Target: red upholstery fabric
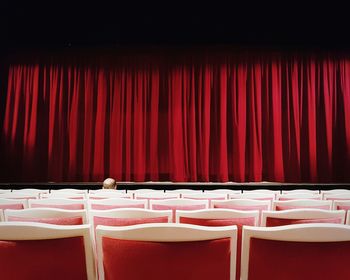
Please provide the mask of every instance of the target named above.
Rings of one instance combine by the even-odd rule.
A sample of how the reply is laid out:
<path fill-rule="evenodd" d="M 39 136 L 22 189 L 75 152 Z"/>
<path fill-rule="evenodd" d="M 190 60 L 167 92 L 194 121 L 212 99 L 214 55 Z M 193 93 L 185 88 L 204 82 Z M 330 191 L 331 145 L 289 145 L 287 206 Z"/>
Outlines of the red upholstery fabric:
<path fill-rule="evenodd" d="M 82 204 L 62 204 L 58 205 L 50 204 L 46 204 L 34 203 L 36 204 L 31 204 L 31 208 L 56 208 L 70 210 L 82 210 L 84 209 L 84 205 Z"/>
<path fill-rule="evenodd" d="M 96 210 L 108 210 L 112 209 L 127 208 L 145 208 L 144 204 L 136 204 L 118 205 L 109 205 L 95 204 L 91 204 L 91 209 Z"/>
<path fill-rule="evenodd" d="M 131 241 L 106 238 L 102 239 L 104 268 L 106 279 L 112 279 L 135 280 L 145 279 L 146 274 L 148 279 L 157 280 L 188 280 L 192 279 L 209 280 L 215 279 L 222 280 L 230 280 L 230 238 L 206 241 L 186 242 L 153 242 Z"/>
<path fill-rule="evenodd" d="M 168 221 L 168 217 L 164 216 L 163 217 L 145 218 L 118 218 L 102 217 L 94 216 L 94 223 L 96 228 L 98 225 L 115 226 L 126 226 L 139 224 L 152 223 L 167 223 Z"/>
<path fill-rule="evenodd" d="M 299 280 L 324 279 L 341 280 L 350 279 L 349 261 L 350 257 L 350 242 L 317 242 L 313 243 L 309 242 L 294 242 L 267 240 L 252 238 L 250 242 L 249 263 L 249 269 L 248 276 L 249 280 Z"/>
<path fill-rule="evenodd" d="M 19 203 L 14 203 L 16 204 L 0 204 L 0 209 L 10 209 L 19 210 L 24 209 L 23 204 Z"/>
<path fill-rule="evenodd" d="M 276 211 L 281 211 L 285 210 L 298 209 L 308 208 L 315 209 L 330 210 L 330 206 L 326 205 L 318 206 L 289 206 L 281 205 L 277 205 L 276 207 Z"/>
<path fill-rule="evenodd" d="M 153 204 L 153 210 L 172 210 L 173 214 L 173 222 L 177 221 L 176 220 L 176 210 L 197 210 L 206 209 L 206 205 L 205 204 L 193 205 L 163 205 Z"/>
<path fill-rule="evenodd" d="M 81 237 L 68 238 L 47 240 L 13 241 L 0 241 L 0 271 L 1 279 L 34 279 L 38 280 L 87 279 L 85 259 L 84 244 L 82 236 Z"/>
<path fill-rule="evenodd" d="M 180 223 L 192 224 L 196 225 L 209 226 L 223 226 L 236 225 L 238 230 L 237 235 L 237 244 L 236 267 L 236 279 L 240 279 L 241 256 L 242 231 L 243 224 L 244 225 L 254 226 L 255 217 L 240 218 L 218 219 L 206 219 L 196 218 L 180 217 Z"/>
<path fill-rule="evenodd" d="M 266 222 L 266 226 L 268 227 L 279 226 L 295 224 L 310 223 L 333 223 L 340 224 L 342 223 L 342 219 L 340 218 L 330 218 L 310 219 L 295 219 L 281 218 L 267 217 Z"/>
<path fill-rule="evenodd" d="M 337 208 L 337 210 L 347 210 L 345 211 L 350 210 L 350 205 L 338 205 Z"/>
<path fill-rule="evenodd" d="M 8 221 L 14 221 L 31 222 L 35 222 L 51 224 L 60 225 L 81 225 L 83 224 L 83 220 L 82 217 L 78 217 L 52 218 L 33 218 L 9 216 L 8 219 Z"/>

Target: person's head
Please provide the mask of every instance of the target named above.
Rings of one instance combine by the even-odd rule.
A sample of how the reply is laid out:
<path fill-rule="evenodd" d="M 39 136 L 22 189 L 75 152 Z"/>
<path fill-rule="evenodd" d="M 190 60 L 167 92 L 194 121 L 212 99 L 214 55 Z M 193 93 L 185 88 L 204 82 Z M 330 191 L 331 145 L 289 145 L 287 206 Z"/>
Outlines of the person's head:
<path fill-rule="evenodd" d="M 115 189 L 117 188 L 116 181 L 112 178 L 108 178 L 104 180 L 103 183 L 103 189 Z"/>

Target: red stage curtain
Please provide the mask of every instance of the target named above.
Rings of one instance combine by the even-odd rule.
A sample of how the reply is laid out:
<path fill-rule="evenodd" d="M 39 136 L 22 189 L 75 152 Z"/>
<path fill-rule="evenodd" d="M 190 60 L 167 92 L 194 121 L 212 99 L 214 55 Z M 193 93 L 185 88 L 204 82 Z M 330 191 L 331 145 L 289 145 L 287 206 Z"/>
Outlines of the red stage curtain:
<path fill-rule="evenodd" d="M 230 181 L 333 182 L 350 181 L 350 60 L 343 58 L 324 57 L 320 58 L 275 55 L 241 59 L 231 56 L 218 59 L 172 60 L 165 61 L 141 57 L 108 64 L 31 63 L 13 64 L 9 70 L 7 99 L 3 133 L 3 160 L 8 166 L 8 172 L 1 176 L 12 181 L 99 181 L 108 176 L 124 181 Z"/>

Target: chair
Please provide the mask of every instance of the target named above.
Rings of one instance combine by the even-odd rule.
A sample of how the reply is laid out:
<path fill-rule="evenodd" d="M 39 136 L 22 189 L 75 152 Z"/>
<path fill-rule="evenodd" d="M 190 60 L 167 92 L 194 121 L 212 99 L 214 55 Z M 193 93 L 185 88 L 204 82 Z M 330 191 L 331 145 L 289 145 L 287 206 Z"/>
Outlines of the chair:
<path fill-rule="evenodd" d="M 345 211 L 343 210 L 334 211 L 334 210 L 331 211 L 315 209 L 290 209 L 292 210 L 276 211 L 262 211 L 262 220 L 261 225 L 269 227 L 272 226 L 280 226 L 293 224 L 308 223 L 333 223 L 344 224 L 345 218 Z"/>
<path fill-rule="evenodd" d="M 343 194 L 348 195 L 350 192 L 350 190 L 348 189 L 333 189 L 329 190 L 322 190 L 320 191 L 323 199 L 324 199 L 324 195 L 327 194 L 337 195 L 338 194 Z"/>
<path fill-rule="evenodd" d="M 281 190 L 281 194 L 285 194 L 300 193 L 316 194 L 320 194 L 320 191 L 319 190 L 303 189 L 295 189 L 291 190 Z"/>
<path fill-rule="evenodd" d="M 278 190 L 262 189 L 256 189 L 252 190 L 242 190 L 243 194 L 272 194 L 274 195 L 274 199 L 277 198 L 275 197 L 281 193 L 281 192 L 282 191 Z"/>
<path fill-rule="evenodd" d="M 331 193 L 324 193 L 323 195 L 323 199 L 326 200 L 332 200 L 330 201 L 339 200 L 337 201 L 342 200 L 350 200 L 350 192 L 345 192 L 343 193 L 339 193 L 335 194 Z"/>
<path fill-rule="evenodd" d="M 172 212 L 168 210 L 163 211 L 159 211 L 143 209 L 129 209 L 96 210 L 91 210 L 89 213 L 89 219 L 93 229 L 95 229 L 98 225 L 113 226 L 126 226 L 139 224 L 152 223 L 166 223 L 171 222 L 172 218 Z"/>
<path fill-rule="evenodd" d="M 183 198 L 183 195 L 187 194 L 202 193 L 202 190 L 186 189 L 176 189 L 172 190 L 165 190 L 166 193 L 177 194 L 179 194 L 179 198 Z"/>
<path fill-rule="evenodd" d="M 298 199 L 296 200 L 289 200 L 281 201 L 277 200 L 272 202 L 272 210 L 277 211 L 294 209 L 309 208 L 316 209 L 331 210 L 332 206 L 332 201 L 328 201 L 311 199 Z"/>
<path fill-rule="evenodd" d="M 333 210 L 350 210 L 350 200 L 333 200 Z"/>
<path fill-rule="evenodd" d="M 240 190 L 222 189 L 215 189 L 213 190 L 204 190 L 204 193 L 213 193 L 223 195 L 221 194 L 226 195 L 226 199 L 229 199 L 229 195 L 233 195 L 240 194 L 243 192 Z"/>
<path fill-rule="evenodd" d="M 0 194 L 7 193 L 11 192 L 11 189 L 0 189 Z"/>
<path fill-rule="evenodd" d="M 146 224 L 123 227 L 117 227 L 97 226 L 97 247 L 99 279 L 150 279 L 154 280 L 167 279 L 171 280 L 178 279 L 235 279 L 237 230 L 236 226 L 224 227 L 207 227 L 179 224 Z"/>
<path fill-rule="evenodd" d="M 61 193 L 59 192 L 67 193 L 84 194 L 86 195 L 88 192 L 88 190 L 86 189 L 81 189 L 67 188 L 63 188 L 61 189 L 51 189 L 51 193 Z"/>
<path fill-rule="evenodd" d="M 43 194 L 42 193 L 41 198 L 45 199 L 56 198 L 75 199 L 86 199 L 87 197 L 87 193 L 81 193 L 57 191 L 58 192 L 52 192 L 48 194 Z"/>
<path fill-rule="evenodd" d="M 225 193 L 213 193 L 204 192 L 200 193 L 195 193 L 189 194 L 191 193 L 185 194 L 182 197 L 185 199 L 203 200 L 207 200 L 209 203 L 209 207 L 211 207 L 211 201 L 214 200 L 227 200 L 227 194 Z"/>
<path fill-rule="evenodd" d="M 125 189 L 121 190 L 120 189 L 114 190 L 116 189 L 105 189 L 101 188 L 103 189 L 89 190 L 89 194 L 93 194 L 106 193 L 111 193 L 126 194 L 126 190 Z"/>
<path fill-rule="evenodd" d="M 76 225 L 87 224 L 87 215 L 86 210 L 66 210 L 62 209 L 42 208 L 29 208 L 22 210 L 5 210 L 4 214 L 5 216 L 5 221 L 12 222 L 36 222 L 52 224 L 61 225 Z"/>
<path fill-rule="evenodd" d="M 276 196 L 276 194 L 275 193 L 267 192 L 244 192 L 241 194 L 229 195 L 229 199 L 244 199 L 263 200 L 268 200 L 270 201 L 275 200 Z"/>
<path fill-rule="evenodd" d="M 62 226 L 45 224 L 22 222 L 5 222 L 0 224 L 0 267 L 2 279 L 89 279 L 93 280 L 96 276 L 95 274 L 93 253 L 90 238 L 90 225 L 68 226 Z"/>
<path fill-rule="evenodd" d="M 28 200 L 29 208 L 56 208 L 70 210 L 80 210 L 87 209 L 87 201 L 83 199 L 76 199 L 56 198 L 49 198 L 47 199 L 32 200 L 30 199 Z"/>
<path fill-rule="evenodd" d="M 164 193 L 164 190 L 148 189 L 138 189 L 134 190 L 127 190 L 128 195 L 129 194 L 133 194 L 132 195 L 134 199 L 136 195 L 146 193 Z"/>
<path fill-rule="evenodd" d="M 173 222 L 175 222 L 176 218 L 176 211 L 179 210 L 194 210 L 207 209 L 210 203 L 206 200 L 183 199 L 168 199 L 166 200 L 150 200 L 150 209 L 155 210 L 172 210 L 173 212 Z"/>
<path fill-rule="evenodd" d="M 258 210 L 260 214 L 259 223 L 260 225 L 261 217 L 261 212 L 264 210 L 270 210 L 271 208 L 271 201 L 269 200 L 264 200 L 242 199 L 230 199 L 232 200 L 222 201 L 217 201 L 213 200 L 212 203 L 212 207 L 215 208 L 230 209 L 243 211 L 247 211 Z"/>
<path fill-rule="evenodd" d="M 9 192 L 1 194 L 0 193 L 0 198 L 7 199 L 37 199 L 39 198 L 39 194 L 38 193 L 28 192 L 21 192 L 17 191 L 19 192 Z"/>
<path fill-rule="evenodd" d="M 25 188 L 23 189 L 14 189 L 13 188 L 12 193 L 27 193 L 32 194 L 39 197 L 43 194 L 48 194 L 50 192 L 47 188 L 46 190 L 30 188 Z"/>
<path fill-rule="evenodd" d="M 134 198 L 137 199 L 144 199 L 148 200 L 148 203 L 147 208 L 150 208 L 149 200 L 161 200 L 174 199 L 178 199 L 180 195 L 181 194 L 176 194 L 160 192 L 150 192 L 148 193 L 135 193 Z"/>
<path fill-rule="evenodd" d="M 240 279 L 240 266 L 241 244 L 242 238 L 241 240 L 242 227 L 245 225 L 258 226 L 259 220 L 259 211 L 242 211 L 226 209 L 209 209 L 205 210 L 201 210 L 187 211 L 178 210 L 176 213 L 176 222 L 179 223 L 191 224 L 205 226 L 230 226 L 234 225 L 237 226 L 237 246 L 236 279 Z"/>
<path fill-rule="evenodd" d="M 262 280 L 269 279 L 274 280 L 281 279 L 286 280 L 327 279 L 350 279 L 350 270 L 348 269 L 350 256 L 350 227 L 345 225 L 329 224 L 302 224 L 269 228 L 244 226 L 243 228 L 243 239 L 241 269 L 241 280 Z"/>
<path fill-rule="evenodd" d="M 305 199 L 312 199 L 321 200 L 322 197 L 321 194 L 309 193 L 300 193 L 296 192 L 298 193 L 292 193 L 282 194 L 277 196 L 277 200 L 288 200 Z"/>
<path fill-rule="evenodd" d="M 148 201 L 147 199 L 139 200 L 134 199 L 116 198 L 109 198 L 111 199 L 91 200 L 88 201 L 88 205 L 90 210 L 107 210 L 121 208 L 143 208 L 143 209 L 147 208 Z"/>
<path fill-rule="evenodd" d="M 3 222 L 4 220 L 4 216 L 3 209 L 0 209 L 0 222 Z"/>
<path fill-rule="evenodd" d="M 115 192 L 110 192 L 104 191 L 106 192 L 99 192 L 88 194 L 88 199 L 91 200 L 109 199 L 115 198 L 116 199 L 131 199 L 133 198 L 132 194 L 121 193 Z"/>
<path fill-rule="evenodd" d="M 28 207 L 28 200 L 26 199 L 12 199 L 0 198 L 0 209 L 23 209 Z"/>

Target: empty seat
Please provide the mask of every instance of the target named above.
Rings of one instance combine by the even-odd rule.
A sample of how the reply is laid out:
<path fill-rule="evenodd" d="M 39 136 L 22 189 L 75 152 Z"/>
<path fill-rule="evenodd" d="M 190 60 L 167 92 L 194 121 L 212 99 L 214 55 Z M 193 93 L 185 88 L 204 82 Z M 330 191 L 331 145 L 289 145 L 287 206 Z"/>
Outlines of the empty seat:
<path fill-rule="evenodd" d="M 96 279 L 95 275 L 93 253 L 90 238 L 90 225 L 68 226 L 62 226 L 34 223 L 15 223 L 5 222 L 0 224 L 0 270 L 2 279 L 51 279 L 55 280 L 68 279 Z"/>
<path fill-rule="evenodd" d="M 10 222 L 14 221 L 19 222 L 17 221 L 26 222 L 36 222 L 53 224 L 60 225 L 79 225 L 87 223 L 87 215 L 86 210 L 66 210 L 62 209 L 40 208 L 30 208 L 22 210 L 5 210 L 4 214 L 5 216 L 5 220 Z"/>
<path fill-rule="evenodd" d="M 78 210 L 87 209 L 87 201 L 85 200 L 74 199 L 58 198 L 47 198 L 49 199 L 30 200 L 32 199 L 28 200 L 29 209 L 30 208 L 56 208 L 70 210 Z"/>
<path fill-rule="evenodd" d="M 137 279 L 168 280 L 183 279 L 217 279 L 224 280 L 235 279 L 236 249 L 237 228 L 233 226 L 227 227 L 204 227 L 192 225 L 176 224 L 147 224 L 124 227 L 115 227 L 97 226 L 97 248 L 99 279 L 121 279 L 126 280 Z"/>
<path fill-rule="evenodd" d="M 143 209 L 147 208 L 148 201 L 147 199 L 139 200 L 135 199 L 115 198 L 109 198 L 111 199 L 91 200 L 88 201 L 89 209 L 96 210 L 107 210 L 121 208 L 143 208 Z"/>
<path fill-rule="evenodd" d="M 272 192 L 273 193 L 269 192 L 244 192 L 241 194 L 229 195 L 229 199 L 246 199 L 263 200 L 267 200 L 271 201 L 275 199 L 276 198 L 276 194 Z"/>
<path fill-rule="evenodd" d="M 157 192 L 150 192 L 148 193 L 135 193 L 134 198 L 137 199 L 144 199 L 148 200 L 148 203 L 147 208 L 150 208 L 149 200 L 163 200 L 172 199 L 176 199 L 180 197 L 180 194 L 171 193 Z"/>
<path fill-rule="evenodd" d="M 282 194 L 277 196 L 277 199 L 282 201 L 283 200 L 287 200 L 304 199 L 315 199 L 319 200 L 322 198 L 321 194 L 309 192 L 310 193 L 302 193 L 295 192 L 297 193 L 290 193 Z"/>
<path fill-rule="evenodd" d="M 105 199 L 118 198 L 122 198 L 131 199 L 133 198 L 132 194 L 121 193 L 117 192 L 110 192 L 104 191 L 106 192 L 101 192 L 89 193 L 88 195 L 88 199 L 93 200 Z"/>
<path fill-rule="evenodd" d="M 312 199 L 295 199 L 297 200 L 273 201 L 272 204 L 272 210 L 276 210 L 277 211 L 294 209 L 309 208 L 316 209 L 331 210 L 332 208 L 332 201 L 328 201 Z"/>
<path fill-rule="evenodd" d="M 350 226 L 331 224 L 305 224 L 301 225 L 294 225 L 271 228 L 243 226 L 243 239 L 241 269 L 241 280 L 262 280 L 266 279 L 273 280 L 298 280 L 321 279 L 350 279 L 350 271 L 348 268 L 350 256 Z"/>
<path fill-rule="evenodd" d="M 315 209 L 291 209 L 293 210 L 275 211 L 262 211 L 262 220 L 261 225 L 269 227 L 272 226 L 280 226 L 293 224 L 308 223 L 333 223 L 344 224 L 345 218 L 345 210 L 331 211 Z"/>

